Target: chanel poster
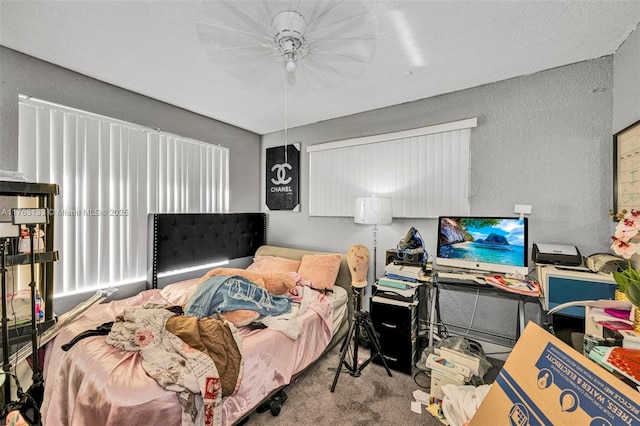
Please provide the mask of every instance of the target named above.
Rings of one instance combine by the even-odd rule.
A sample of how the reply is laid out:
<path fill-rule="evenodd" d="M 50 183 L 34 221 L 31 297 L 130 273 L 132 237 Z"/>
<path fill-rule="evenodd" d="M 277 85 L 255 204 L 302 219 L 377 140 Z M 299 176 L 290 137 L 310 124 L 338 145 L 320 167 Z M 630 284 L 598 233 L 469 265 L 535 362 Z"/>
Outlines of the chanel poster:
<path fill-rule="evenodd" d="M 266 201 L 267 207 L 271 210 L 279 210 L 300 211 L 299 198 L 299 176 L 300 154 L 300 143 L 295 143 L 284 146 L 269 148 L 266 151 Z"/>

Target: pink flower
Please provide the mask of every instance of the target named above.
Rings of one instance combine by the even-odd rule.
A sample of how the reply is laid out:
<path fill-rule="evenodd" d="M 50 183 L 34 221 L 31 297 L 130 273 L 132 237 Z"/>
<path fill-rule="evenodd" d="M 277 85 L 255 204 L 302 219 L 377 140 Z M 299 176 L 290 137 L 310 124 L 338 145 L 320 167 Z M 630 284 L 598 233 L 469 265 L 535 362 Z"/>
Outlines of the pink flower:
<path fill-rule="evenodd" d="M 635 210 L 631 210 L 631 212 L 624 212 L 613 215 L 619 220 L 612 238 L 613 242 L 611 248 L 616 254 L 621 256 L 626 259 L 630 259 L 635 254 L 640 252 L 640 245 L 636 244 L 640 241 L 634 241 L 632 240 L 640 235 L 640 211 Z"/>
<path fill-rule="evenodd" d="M 135 337 L 136 337 L 136 341 L 141 348 L 153 343 L 154 339 L 154 336 L 152 331 L 148 329 L 137 330 Z"/>
<path fill-rule="evenodd" d="M 630 259 L 635 253 L 638 253 L 638 245 L 634 243 L 628 242 L 624 240 L 613 237 L 613 243 L 611 247 L 614 252 L 618 255 L 626 259 Z"/>
<path fill-rule="evenodd" d="M 628 241 L 630 240 L 638 234 L 638 229 L 633 221 L 625 220 L 619 222 L 619 224 L 615 230 L 614 237 L 621 240 Z"/>

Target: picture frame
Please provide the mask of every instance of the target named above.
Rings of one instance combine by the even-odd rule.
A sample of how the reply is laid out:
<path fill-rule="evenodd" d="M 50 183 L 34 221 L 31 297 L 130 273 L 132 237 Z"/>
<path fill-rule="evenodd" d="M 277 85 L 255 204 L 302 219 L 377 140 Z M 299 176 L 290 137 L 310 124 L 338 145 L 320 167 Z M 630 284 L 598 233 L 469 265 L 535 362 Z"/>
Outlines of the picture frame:
<path fill-rule="evenodd" d="M 266 185 L 265 192 L 266 206 L 270 211 L 281 210 L 300 212 L 299 189 L 300 165 L 300 143 L 295 143 L 266 149 Z"/>
<path fill-rule="evenodd" d="M 613 214 L 623 211 L 640 210 L 640 120 L 639 120 L 613 135 Z"/>

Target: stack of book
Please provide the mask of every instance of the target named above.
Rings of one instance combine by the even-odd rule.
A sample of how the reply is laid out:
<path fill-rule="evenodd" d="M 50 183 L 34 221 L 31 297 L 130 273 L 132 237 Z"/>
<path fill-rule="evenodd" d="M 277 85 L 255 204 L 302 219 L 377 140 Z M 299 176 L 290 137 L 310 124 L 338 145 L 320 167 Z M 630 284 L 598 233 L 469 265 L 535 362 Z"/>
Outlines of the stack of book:
<path fill-rule="evenodd" d="M 387 303 L 394 303 L 390 301 L 397 301 L 411 304 L 418 301 L 418 288 L 422 282 L 418 280 L 423 277 L 424 273 L 421 267 L 415 266 L 401 265 L 390 263 L 385 267 L 385 276 L 378 279 L 374 287 L 374 292 L 372 301 Z"/>
<path fill-rule="evenodd" d="M 385 268 L 385 274 L 387 278 L 403 280 L 404 281 L 417 281 L 425 276 L 423 268 L 419 266 L 415 266 L 392 263 L 389 263 Z"/>
<path fill-rule="evenodd" d="M 416 281 L 406 281 L 385 277 L 381 277 L 377 282 L 374 289 L 374 298 L 384 298 L 404 302 L 411 303 L 417 300 L 418 296 L 417 289 L 420 283 Z"/>

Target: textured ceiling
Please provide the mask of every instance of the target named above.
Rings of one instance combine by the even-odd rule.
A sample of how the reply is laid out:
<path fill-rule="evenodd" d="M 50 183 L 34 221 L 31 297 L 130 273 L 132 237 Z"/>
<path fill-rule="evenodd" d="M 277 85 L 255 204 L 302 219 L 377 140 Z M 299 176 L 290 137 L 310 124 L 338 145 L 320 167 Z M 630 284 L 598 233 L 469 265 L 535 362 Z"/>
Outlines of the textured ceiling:
<path fill-rule="evenodd" d="M 226 51 L 225 63 L 211 59 L 198 35 L 197 23 L 220 18 L 228 5 L 221 1 L 25 1 L 0 0 L 0 44 L 7 47 L 121 87 L 260 134 L 334 118 L 459 90 L 614 53 L 640 21 L 640 1 L 365 1 L 358 5 L 350 1 L 350 6 L 363 8 L 366 20 L 357 22 L 375 36 L 375 50 L 360 74 L 348 77 L 338 69 L 338 78 L 330 78 L 322 68 L 310 62 L 299 70 L 295 83 L 286 87 L 287 113 L 285 118 L 285 92 L 281 81 L 256 78 L 268 72 L 261 56 L 236 57 Z M 268 3 L 292 4 L 294 8 L 311 7 L 311 2 L 327 8 L 331 2 L 298 1 Z M 244 8 L 262 10 L 267 2 L 230 1 Z M 230 31 L 242 23 L 225 16 Z M 241 72 L 244 66 L 258 66 L 257 71 Z M 256 30 L 270 26 L 256 23 Z M 344 27 L 335 32 L 349 33 Z"/>

